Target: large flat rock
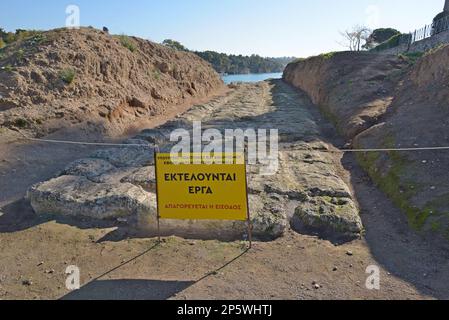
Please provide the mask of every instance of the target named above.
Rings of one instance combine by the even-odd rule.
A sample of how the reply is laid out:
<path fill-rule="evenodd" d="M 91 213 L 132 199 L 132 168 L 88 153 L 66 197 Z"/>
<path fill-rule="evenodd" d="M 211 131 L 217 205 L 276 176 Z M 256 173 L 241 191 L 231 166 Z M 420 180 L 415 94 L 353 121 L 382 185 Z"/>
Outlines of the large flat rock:
<path fill-rule="evenodd" d="M 155 211 L 154 203 L 150 200 L 155 199 L 154 195 L 146 192 L 141 188 L 128 183 L 113 184 L 101 183 L 95 183 L 84 177 L 76 176 L 63 176 L 35 185 L 29 190 L 27 195 L 35 212 L 39 214 L 56 214 L 68 216 L 77 216 L 88 217 L 96 219 L 104 219 L 136 216 L 140 214 L 148 214 Z"/>
<path fill-rule="evenodd" d="M 85 217 L 96 219 L 113 219 L 124 218 L 143 234 L 151 236 L 157 235 L 157 218 L 156 195 L 128 182 L 114 183 L 96 183 L 83 176 L 61 176 L 52 180 L 35 185 L 28 192 L 28 197 L 35 212 L 39 214 L 53 214 L 65 216 Z M 160 232 L 164 235 L 171 235 L 217 239 L 243 239 L 247 231 L 247 221 L 177 220 L 160 220 Z M 254 236 L 263 239 L 272 239 L 281 236 L 287 226 L 287 220 L 283 208 L 282 199 L 272 199 L 265 195 L 252 195 L 249 199 L 251 218 Z M 141 183 L 138 178 L 136 184 Z"/>

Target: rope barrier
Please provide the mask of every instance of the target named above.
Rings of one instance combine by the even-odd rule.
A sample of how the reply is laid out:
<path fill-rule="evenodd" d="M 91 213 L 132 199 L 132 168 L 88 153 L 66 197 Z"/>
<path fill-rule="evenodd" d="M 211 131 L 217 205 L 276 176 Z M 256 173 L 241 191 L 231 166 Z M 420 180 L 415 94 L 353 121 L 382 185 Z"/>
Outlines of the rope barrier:
<path fill-rule="evenodd" d="M 408 152 L 431 151 L 436 151 L 449 150 L 449 146 L 443 146 L 439 147 L 424 147 L 402 148 L 379 148 L 357 149 L 348 149 L 326 150 L 303 149 L 299 149 L 287 150 L 288 151 L 311 151 L 331 153 L 355 153 L 378 152 Z M 62 144 L 81 145 L 98 146 L 121 147 L 151 147 L 150 145 L 144 144 L 103 143 L 88 142 L 70 141 L 59 140 L 45 139 L 33 138 L 29 137 L 16 128 L 12 129 L 17 132 L 23 136 L 27 140 L 39 142 L 52 143 Z"/>
<path fill-rule="evenodd" d="M 15 131 L 20 134 L 27 140 L 38 142 L 53 143 L 61 144 L 82 145 L 96 146 L 123 147 L 150 147 L 149 145 L 145 144 L 139 144 L 107 143 L 83 142 L 58 140 L 46 139 L 33 138 L 29 137 L 16 128 L 11 129 Z"/>

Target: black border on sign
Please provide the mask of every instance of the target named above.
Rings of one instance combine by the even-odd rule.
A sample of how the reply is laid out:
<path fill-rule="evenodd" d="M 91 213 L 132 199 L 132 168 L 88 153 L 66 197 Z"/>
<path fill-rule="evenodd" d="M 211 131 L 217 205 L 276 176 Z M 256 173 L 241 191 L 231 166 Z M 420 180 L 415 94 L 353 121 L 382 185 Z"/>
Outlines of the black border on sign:
<path fill-rule="evenodd" d="M 248 235 L 249 249 L 253 248 L 252 247 L 252 229 L 251 216 L 249 206 L 248 184 L 247 161 L 247 155 L 245 150 L 244 153 L 244 163 L 245 171 L 244 169 L 245 179 L 245 190 L 246 194 L 247 212 L 247 229 Z M 156 190 L 156 197 L 157 219 L 157 226 L 158 242 L 161 243 L 160 222 L 161 218 L 160 214 L 159 201 L 158 173 L 157 168 L 157 155 L 161 152 L 157 146 L 154 150 L 154 164 L 155 168 Z"/>

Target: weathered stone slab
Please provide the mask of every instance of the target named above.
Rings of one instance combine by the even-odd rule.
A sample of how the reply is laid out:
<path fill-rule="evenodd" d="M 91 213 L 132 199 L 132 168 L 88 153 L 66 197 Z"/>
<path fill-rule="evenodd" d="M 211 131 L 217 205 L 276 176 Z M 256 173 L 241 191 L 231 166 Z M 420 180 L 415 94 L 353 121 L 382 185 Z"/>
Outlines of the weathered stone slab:
<path fill-rule="evenodd" d="M 89 158 L 87 159 L 81 159 L 74 162 L 70 164 L 65 168 L 61 174 L 62 175 L 82 176 L 86 177 L 90 179 L 97 177 L 115 169 L 115 166 L 104 160 L 100 159 Z"/>
<path fill-rule="evenodd" d="M 95 183 L 84 177 L 70 176 L 61 176 L 61 177 L 35 185 L 28 192 L 28 197 L 34 210 L 38 214 L 57 214 L 67 216 L 77 216 L 88 217 L 98 219 L 105 219 L 143 215 L 155 214 L 155 195 L 146 192 L 141 188 L 128 183 L 114 184 L 107 184 Z"/>
<path fill-rule="evenodd" d="M 174 235 L 197 238 L 197 237 L 215 239 L 242 239 L 247 232 L 247 225 L 246 221 L 201 220 L 200 220 L 160 220 L 160 230 L 163 235 Z M 272 240 L 277 238 L 283 234 L 287 227 L 287 219 L 282 202 L 270 199 L 265 194 L 263 199 L 261 196 L 249 195 L 250 214 L 253 227 L 253 234 L 255 238 Z M 152 214 L 143 213 L 138 216 L 138 227 L 144 234 L 155 235 L 157 232 L 157 221 L 156 216 Z"/>
<path fill-rule="evenodd" d="M 335 238 L 347 237 L 351 238 L 359 236 L 363 230 L 363 226 L 356 206 L 352 200 L 348 198 L 315 197 L 297 207 L 294 216 L 300 223 L 299 227 L 317 231 L 323 235 L 331 236 Z"/>
<path fill-rule="evenodd" d="M 135 169 L 130 173 L 122 178 L 119 182 L 125 183 L 129 183 L 140 186 L 145 190 L 149 192 L 156 192 L 156 181 L 155 170 L 154 166 L 149 166 Z"/>

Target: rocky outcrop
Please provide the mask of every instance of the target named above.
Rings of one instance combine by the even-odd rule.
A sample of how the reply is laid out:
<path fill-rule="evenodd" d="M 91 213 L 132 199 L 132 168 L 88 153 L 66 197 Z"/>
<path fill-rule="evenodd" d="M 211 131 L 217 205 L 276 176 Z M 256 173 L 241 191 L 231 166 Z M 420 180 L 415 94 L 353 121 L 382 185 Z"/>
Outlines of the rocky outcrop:
<path fill-rule="evenodd" d="M 177 51 L 149 41 L 133 37 L 108 35 L 108 33 L 90 28 L 82 28 L 78 30 L 58 29 L 40 33 L 1 49 L 0 60 L 0 126 L 28 129 L 33 133 L 41 136 L 59 129 L 76 126 L 78 130 L 83 128 L 113 134 L 120 134 L 138 120 L 165 114 L 176 109 L 178 105 L 192 102 L 206 97 L 224 86 L 221 79 L 209 64 L 193 53 Z"/>

